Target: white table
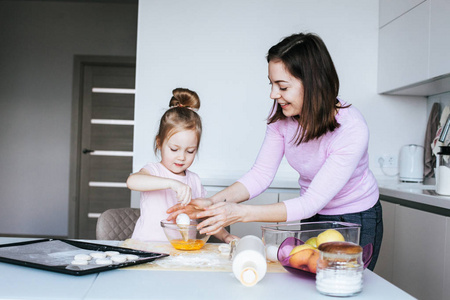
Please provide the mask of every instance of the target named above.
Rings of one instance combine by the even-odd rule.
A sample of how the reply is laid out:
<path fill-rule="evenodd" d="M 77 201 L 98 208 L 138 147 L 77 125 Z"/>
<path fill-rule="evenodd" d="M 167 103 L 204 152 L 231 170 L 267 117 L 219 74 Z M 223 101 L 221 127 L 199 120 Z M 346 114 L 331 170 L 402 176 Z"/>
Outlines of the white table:
<path fill-rule="evenodd" d="M 334 299 L 320 294 L 316 291 L 314 279 L 301 278 L 289 273 L 269 273 L 256 285 L 252 287 L 245 287 L 230 273 L 226 272 L 178 271 L 165 271 L 120 269 L 82 276 L 75 276 L 57 273 L 4 263 L 0 263 L 0 299 L 165 299 L 272 299 Z M 364 290 L 358 295 L 351 298 L 367 300 L 372 299 L 414 299 L 414 298 L 369 270 L 364 270 Z M 25 239 L 0 238 L 0 244 L 17 242 Z M 97 243 L 101 241 L 91 241 Z"/>

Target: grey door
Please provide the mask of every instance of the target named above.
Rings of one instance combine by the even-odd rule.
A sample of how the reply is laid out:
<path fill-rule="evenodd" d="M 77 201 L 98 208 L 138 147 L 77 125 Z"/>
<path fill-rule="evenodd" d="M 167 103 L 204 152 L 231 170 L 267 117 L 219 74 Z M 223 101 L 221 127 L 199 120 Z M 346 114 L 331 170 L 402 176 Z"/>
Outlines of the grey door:
<path fill-rule="evenodd" d="M 74 234 L 76 238 L 95 239 L 95 230 L 98 216 L 108 208 L 130 207 L 130 192 L 126 187 L 126 179 L 132 171 L 135 79 L 135 65 L 127 63 L 85 63 L 80 69 L 80 80 L 79 129 L 77 148 L 78 159 L 77 167 L 78 181 L 77 179 L 76 203 L 71 206 L 71 216 L 76 218 L 74 226 Z"/>

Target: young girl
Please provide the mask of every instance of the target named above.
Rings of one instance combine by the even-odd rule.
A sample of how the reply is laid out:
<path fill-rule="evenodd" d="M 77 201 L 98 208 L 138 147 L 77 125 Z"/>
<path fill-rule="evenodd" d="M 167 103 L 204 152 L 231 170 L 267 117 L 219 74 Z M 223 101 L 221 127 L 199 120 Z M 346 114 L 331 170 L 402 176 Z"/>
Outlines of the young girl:
<path fill-rule="evenodd" d="M 162 162 L 146 164 L 139 172 L 130 175 L 127 181 L 127 185 L 129 189 L 141 192 L 140 203 L 141 215 L 137 223 L 131 238 L 146 241 L 166 241 L 167 239 L 159 222 L 167 218 L 166 210 L 178 202 L 186 206 L 192 199 L 206 197 L 206 191 L 201 184 L 199 176 L 188 169 L 193 162 L 199 146 L 202 130 L 201 118 L 196 112 L 200 106 L 200 101 L 198 95 L 189 89 L 178 88 L 172 91 L 173 95 L 169 103 L 169 108 L 161 118 L 159 130 L 155 140 L 155 153 L 160 152 Z M 235 238 L 225 230 L 221 230 L 215 237 L 228 243 Z"/>

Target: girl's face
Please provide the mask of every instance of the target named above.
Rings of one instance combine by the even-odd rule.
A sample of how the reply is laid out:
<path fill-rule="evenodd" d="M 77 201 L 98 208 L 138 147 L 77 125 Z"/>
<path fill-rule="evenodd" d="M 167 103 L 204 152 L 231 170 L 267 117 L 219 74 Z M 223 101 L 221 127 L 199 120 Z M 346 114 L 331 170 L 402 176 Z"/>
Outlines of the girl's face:
<path fill-rule="evenodd" d="M 176 133 L 172 135 L 169 139 L 166 139 L 160 147 L 161 155 L 161 163 L 169 170 L 173 173 L 179 175 L 185 175 L 185 170 L 189 168 L 193 162 L 197 151 L 198 145 L 198 140 L 196 132 L 193 130 L 185 130 Z"/>
<path fill-rule="evenodd" d="M 300 115 L 302 108 L 304 96 L 304 91 L 302 81 L 291 75 L 285 67 L 284 63 L 278 60 L 276 61 L 270 61 L 268 65 L 269 81 L 270 79 L 271 89 L 270 98 L 276 100 L 281 107 L 283 113 L 286 117 L 290 117 Z"/>

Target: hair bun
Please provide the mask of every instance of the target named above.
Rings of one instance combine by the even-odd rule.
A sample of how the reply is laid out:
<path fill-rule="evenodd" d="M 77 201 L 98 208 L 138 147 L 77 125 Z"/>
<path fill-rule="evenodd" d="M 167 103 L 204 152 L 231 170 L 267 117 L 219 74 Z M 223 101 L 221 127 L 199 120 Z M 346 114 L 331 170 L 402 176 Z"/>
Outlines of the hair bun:
<path fill-rule="evenodd" d="M 177 88 L 172 91 L 173 95 L 169 103 L 169 107 L 184 107 L 193 109 L 198 110 L 200 107 L 200 101 L 199 97 L 196 92 L 190 90 L 185 88 Z"/>

